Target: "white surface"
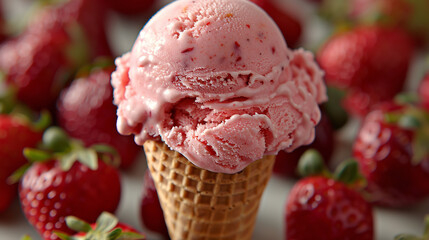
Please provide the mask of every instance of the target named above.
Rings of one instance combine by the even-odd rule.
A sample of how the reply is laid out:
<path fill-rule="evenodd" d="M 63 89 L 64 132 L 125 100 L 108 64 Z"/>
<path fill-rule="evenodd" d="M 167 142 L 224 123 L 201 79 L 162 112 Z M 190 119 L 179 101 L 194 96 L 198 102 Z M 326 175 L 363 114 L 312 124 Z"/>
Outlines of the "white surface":
<path fill-rule="evenodd" d="M 273 176 L 269 183 L 262 200 L 253 239 L 258 240 L 277 240 L 284 239 L 284 207 L 288 193 L 293 185 L 294 181 Z M 420 234 L 423 230 L 423 219 L 425 214 L 429 212 L 429 201 L 410 208 L 397 210 L 377 208 L 374 209 L 376 236 L 376 240 L 392 240 L 397 233 L 409 233 Z M 120 220 L 144 231 L 150 240 L 161 239 L 153 234 L 141 228 L 139 216 L 139 210 L 142 188 L 143 174 L 146 168 L 146 164 L 143 157 L 130 171 L 123 172 L 123 196 L 117 214 Z M 117 54 L 122 54 L 130 49 L 139 31 L 150 15 L 132 19 L 126 19 L 113 13 L 110 22 L 112 31 L 110 36 Z M 17 200 L 5 214 L 0 215 L 0 240 L 10 240 L 19 239 L 25 234 L 32 236 L 34 240 L 41 239 L 33 229 L 26 221 L 20 209 L 19 204 Z M 305 31 L 305 40 L 306 46 L 313 47 L 325 36 L 327 26 L 315 17 L 314 9 L 311 5 L 303 4 L 303 0 L 286 0 L 284 6 L 296 1 L 303 10 L 300 16 L 309 24 Z M 337 151 L 334 156 L 337 160 L 350 155 L 350 142 L 358 123 L 352 122 L 344 131 L 337 136 Z M 26 6 L 21 3 L 31 1 L 19 0 L 7 0 L 8 6 L 8 17 L 19 18 L 13 14 L 17 10 L 21 10 Z M 410 83 L 406 86 L 410 89 L 416 89 L 416 82 L 421 76 L 421 60 L 419 59 L 410 76 Z M 277 0 L 280 4 L 283 0 Z M 164 0 L 164 3 L 170 1 Z"/>

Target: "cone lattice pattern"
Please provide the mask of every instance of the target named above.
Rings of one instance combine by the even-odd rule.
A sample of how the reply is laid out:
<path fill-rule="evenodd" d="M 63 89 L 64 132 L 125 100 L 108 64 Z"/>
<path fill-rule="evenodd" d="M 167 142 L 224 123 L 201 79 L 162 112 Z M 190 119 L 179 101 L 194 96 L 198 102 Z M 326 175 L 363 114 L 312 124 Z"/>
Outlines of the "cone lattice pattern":
<path fill-rule="evenodd" d="M 219 239 L 244 240 L 251 239 L 261 197 L 271 175 L 272 167 L 274 163 L 274 156 L 267 156 L 251 164 L 241 172 L 234 174 L 213 173 L 195 166 L 179 153 L 171 150 L 163 142 L 147 141 L 144 145 L 148 164 L 153 177 L 169 231 L 172 240 L 198 240 Z"/>

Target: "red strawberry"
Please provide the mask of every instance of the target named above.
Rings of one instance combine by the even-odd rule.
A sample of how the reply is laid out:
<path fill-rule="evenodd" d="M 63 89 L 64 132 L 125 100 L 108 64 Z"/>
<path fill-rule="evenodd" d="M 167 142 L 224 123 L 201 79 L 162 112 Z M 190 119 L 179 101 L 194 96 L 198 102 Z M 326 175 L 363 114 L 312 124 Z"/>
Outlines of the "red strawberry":
<path fill-rule="evenodd" d="M 145 227 L 150 230 L 160 234 L 169 240 L 169 236 L 162 209 L 159 201 L 154 182 L 149 170 L 148 169 L 145 173 L 143 185 L 143 191 L 141 203 L 140 208 L 140 214 L 141 220 L 144 226 Z"/>
<path fill-rule="evenodd" d="M 286 206 L 286 239 L 291 240 L 312 240 L 316 239 L 321 240 L 372 240 L 374 237 L 372 207 L 366 202 L 359 193 L 351 189 L 342 183 L 322 176 L 313 176 L 301 180 L 294 186 L 289 194 Z"/>
<path fill-rule="evenodd" d="M 12 185 L 8 183 L 7 179 L 19 168 L 27 163 L 27 161 L 22 153 L 23 149 L 27 147 L 35 147 L 38 142 L 42 139 L 42 133 L 34 128 L 25 120 L 17 116 L 1 114 L 0 117 L 0 197 L 0 213 L 7 209 L 11 202 L 16 197 L 17 189 L 17 184 Z"/>
<path fill-rule="evenodd" d="M 143 240 L 147 238 L 143 235 L 133 228 L 123 223 L 119 222 L 115 216 L 108 212 L 104 212 L 97 218 L 96 223 L 90 224 L 83 220 L 73 216 L 67 216 L 65 220 L 69 228 L 77 232 L 77 233 L 72 236 L 81 239 L 103 240 L 107 239 L 111 240 L 128 239 Z M 55 234 L 64 240 L 76 239 L 56 230 Z"/>
<path fill-rule="evenodd" d="M 358 165 L 356 161 L 350 160 L 342 162 L 337 168 L 334 174 L 330 173 L 323 164 L 321 156 L 317 151 L 309 150 L 302 157 L 299 162 L 298 169 L 301 175 L 307 176 L 296 183 L 289 194 L 286 204 L 285 210 L 286 232 L 286 239 L 291 240 L 311 240 L 315 239 L 322 240 L 372 240 L 374 236 L 372 208 L 370 204 L 363 199 L 361 195 L 357 192 L 362 186 L 362 179 L 358 171 Z"/>
<path fill-rule="evenodd" d="M 93 222 L 104 211 L 115 212 L 120 199 L 121 189 L 119 172 L 112 166 L 107 164 L 102 160 L 107 156 L 97 154 L 97 150 L 101 152 L 107 151 L 99 146 L 86 149 L 76 140 L 69 140 L 63 131 L 55 127 L 45 131 L 43 138 L 44 148 L 49 148 L 49 152 L 27 149 L 24 153 L 35 162 L 25 173 L 20 184 L 19 194 L 23 211 L 27 219 L 36 229 L 45 240 L 58 239 L 52 232 L 56 230 L 70 232 L 65 224 L 65 217 L 71 215 Z"/>
<path fill-rule="evenodd" d="M 359 162 L 362 174 L 367 178 L 368 183 L 367 190 L 372 196 L 374 202 L 379 204 L 396 207 L 408 205 L 421 200 L 429 195 L 429 157 L 427 143 L 429 139 L 428 127 L 429 123 L 428 112 L 420 108 L 414 106 L 400 105 L 390 102 L 382 105 L 368 114 L 363 122 L 356 139 L 353 148 L 353 154 L 357 161 Z"/>
<path fill-rule="evenodd" d="M 284 36 L 289 47 L 297 47 L 302 34 L 302 25 L 300 21 L 294 16 L 290 13 L 275 4 L 273 0 L 250 0 L 267 12 L 276 23 L 280 29 Z"/>
<path fill-rule="evenodd" d="M 418 94 L 419 96 L 423 107 L 429 111 L 429 73 L 427 73 L 422 80 L 418 88 Z"/>
<path fill-rule="evenodd" d="M 136 15 L 141 14 L 147 11 L 152 7 L 153 7 L 156 0 L 125 0 L 121 1 L 113 0 L 105 0 L 106 4 L 112 9 L 120 13 L 127 15 Z"/>
<path fill-rule="evenodd" d="M 321 67 L 325 70 L 326 74 L 325 78 L 328 85 L 342 89 L 346 91 L 346 95 L 343 102 L 347 111 L 358 116 L 364 116 L 370 109 L 375 104 L 392 98 L 403 89 L 410 63 L 412 59 L 414 51 L 414 44 L 407 34 L 399 29 L 391 29 L 374 26 L 365 26 L 334 36 L 328 40 L 318 53 L 317 59 Z"/>
<path fill-rule="evenodd" d="M 71 137 L 82 139 L 88 146 L 97 143 L 105 143 L 114 147 L 119 153 L 121 157 L 121 167 L 128 167 L 136 160 L 137 156 L 142 150 L 135 144 L 131 136 L 123 136 L 118 133 L 116 129 L 116 107 L 113 103 L 113 90 L 110 82 L 110 78 L 113 68 L 102 69 L 94 70 L 89 76 L 78 79 L 72 82 L 71 86 L 63 91 L 57 104 L 59 125 L 65 129 Z"/>
<path fill-rule="evenodd" d="M 312 144 L 305 146 L 299 148 L 290 153 L 285 151 L 281 151 L 277 154 L 275 163 L 273 169 L 274 173 L 282 176 L 291 177 L 297 177 L 296 171 L 298 162 L 303 153 L 309 149 L 315 149 L 320 152 L 324 160 L 326 165 L 328 165 L 332 155 L 334 148 L 334 139 L 333 130 L 330 122 L 326 114 L 322 114 L 322 118 L 316 128 L 315 138 Z"/>
<path fill-rule="evenodd" d="M 65 3 L 49 6 L 37 15 L 22 34 L 15 38 L 7 41 L 0 47 L 0 69 L 4 72 L 7 85 L 16 89 L 18 99 L 35 109 L 52 108 L 60 91 L 78 67 L 85 63 L 90 59 L 98 56 L 111 55 L 104 30 L 104 10 L 97 0 L 70 0 Z"/>

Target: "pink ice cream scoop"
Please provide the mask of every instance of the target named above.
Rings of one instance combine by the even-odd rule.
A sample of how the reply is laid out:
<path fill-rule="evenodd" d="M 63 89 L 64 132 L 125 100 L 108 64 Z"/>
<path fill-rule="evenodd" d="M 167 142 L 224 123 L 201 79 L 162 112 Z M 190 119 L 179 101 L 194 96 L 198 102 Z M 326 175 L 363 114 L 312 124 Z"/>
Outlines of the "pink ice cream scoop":
<path fill-rule="evenodd" d="M 112 75 L 115 103 L 118 107 L 117 129 L 121 134 L 134 134 L 136 143 L 141 145 L 148 139 L 160 139 L 172 149 L 179 152 L 197 166 L 215 172 L 236 173 L 264 155 L 275 154 L 282 149 L 290 151 L 302 145 L 311 143 L 314 138 L 314 128 L 320 118 L 320 112 L 318 104 L 327 99 L 325 86 L 323 82 L 323 73 L 316 64 L 312 54 L 301 49 L 293 51 L 288 48 L 282 34 L 271 18 L 261 9 L 247 0 L 178 0 L 168 5 L 153 16 L 140 33 L 131 51 L 116 60 L 117 69 Z"/>

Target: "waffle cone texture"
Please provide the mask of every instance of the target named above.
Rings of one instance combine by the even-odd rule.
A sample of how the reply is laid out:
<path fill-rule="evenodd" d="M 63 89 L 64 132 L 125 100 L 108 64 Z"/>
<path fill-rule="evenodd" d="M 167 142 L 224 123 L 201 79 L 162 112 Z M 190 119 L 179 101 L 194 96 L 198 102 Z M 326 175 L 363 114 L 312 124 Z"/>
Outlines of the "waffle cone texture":
<path fill-rule="evenodd" d="M 170 150 L 168 146 L 161 142 L 149 140 L 145 142 L 144 147 L 149 169 L 153 177 L 171 239 L 176 240 L 251 240 L 261 197 L 270 178 L 275 158 L 274 156 L 267 156 L 254 162 L 237 174 L 214 173 L 200 168 L 194 165 L 178 152 Z"/>

